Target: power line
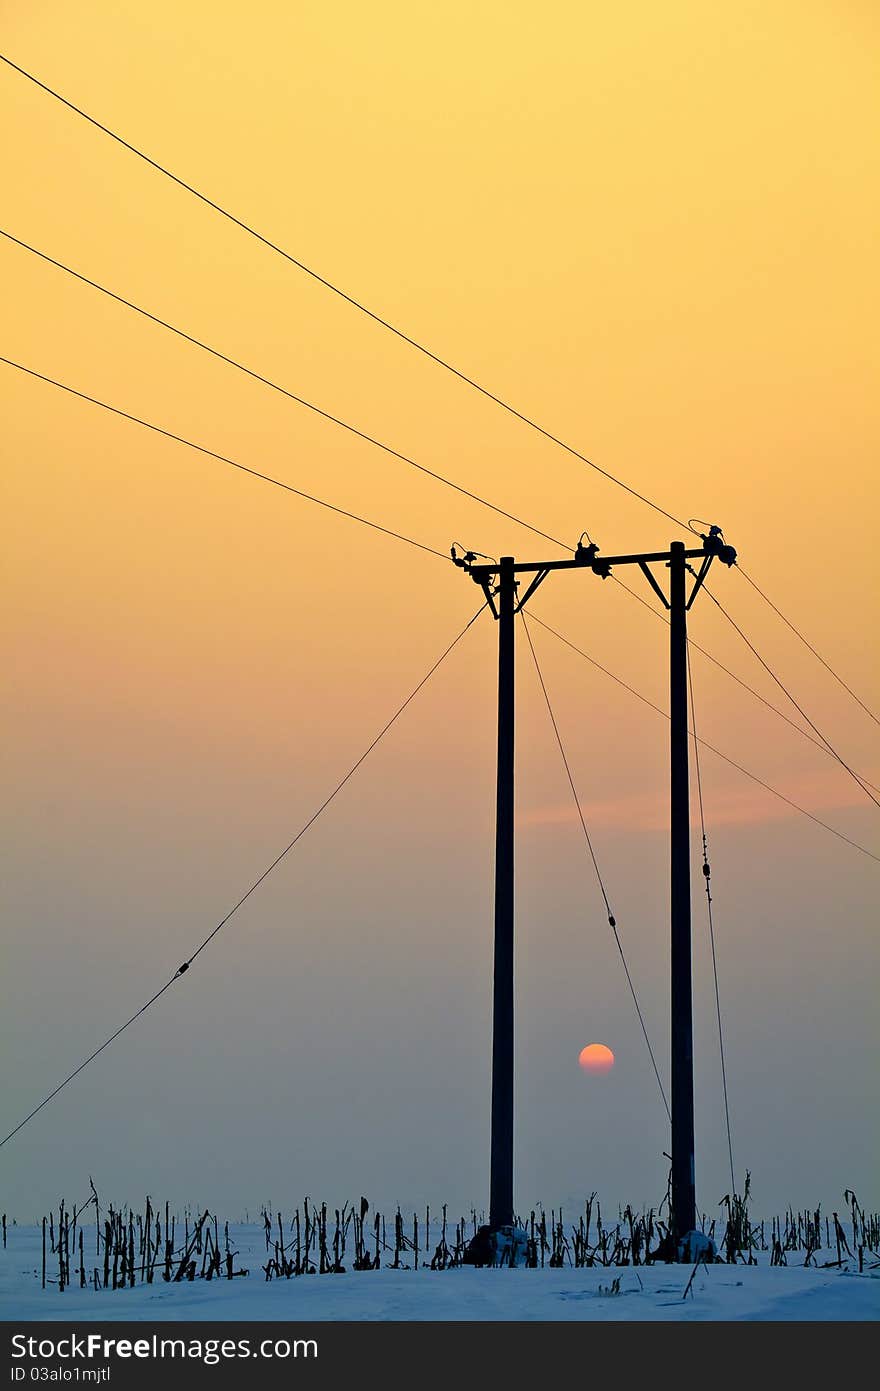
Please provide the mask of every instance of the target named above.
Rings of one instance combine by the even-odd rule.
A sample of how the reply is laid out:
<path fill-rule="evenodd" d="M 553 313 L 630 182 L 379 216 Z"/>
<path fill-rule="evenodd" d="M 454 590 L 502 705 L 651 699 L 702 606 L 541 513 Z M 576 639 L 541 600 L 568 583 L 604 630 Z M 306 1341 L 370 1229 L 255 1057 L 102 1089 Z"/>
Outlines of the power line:
<path fill-rule="evenodd" d="M 8 66 L 170 180 L 363 314 L 497 405 L 533 430 L 672 522 L 682 530 L 693 531 L 689 525 L 590 459 L 578 450 L 488 389 L 447 360 L 431 350 L 277 244 L 114 131 L 6 56 L 0 53 L 0 59 Z"/>
<path fill-rule="evenodd" d="M 694 528 L 688 523 L 679 518 L 590 459 L 580 451 L 507 402 L 448 361 L 403 331 L 322 275 L 226 209 L 115 132 L 12 60 L 4 54 L 0 54 L 0 59 L 11 68 L 139 158 L 238 227 L 309 276 L 356 309 L 474 389 L 510 414 L 554 444 L 561 448 L 598 473 L 672 522 L 681 529 L 693 532 Z M 880 723 L 880 719 L 873 713 L 791 622 L 758 586 L 744 570 L 739 566 L 743 576 L 830 673 L 876 723 Z M 435 477 L 469 496 L 474 495 L 436 474 L 431 475 Z M 324 412 L 320 412 L 344 428 L 353 428 Z M 404 460 L 427 473 L 431 472 L 408 458 Z M 511 519 L 533 531 L 537 530 L 515 517 Z M 387 448 L 379 442 L 369 439 L 380 448 Z M 356 434 L 361 434 L 363 438 L 370 438 L 359 431 L 354 430 Z M 406 458 L 396 452 L 388 450 L 400 458 Z M 494 506 L 485 503 L 483 499 L 476 499 L 485 505 Z M 314 410 L 308 402 L 300 401 Z M 554 544 L 564 544 L 554 540 Z M 538 532 L 547 539 L 546 534 Z M 207 348 L 207 344 L 198 345 Z M 259 374 L 249 373 L 255 377 Z M 273 382 L 266 383 L 275 386 Z M 130 305 L 133 309 L 138 306 Z M 173 326 L 163 324 L 169 328 Z M 96 285 L 100 289 L 104 288 Z"/>
<path fill-rule="evenodd" d="M 700 744 L 761 787 L 832 835 L 880 864 L 880 856 L 858 843 L 801 806 L 724 753 L 700 737 Z M 671 717 L 668 713 L 571 641 L 532 612 L 532 619 L 554 635 L 557 639 L 643 703 L 667 720 Z"/>
<path fill-rule="evenodd" d="M 448 562 L 448 555 L 400 533 L 324 500 L 203 446 L 41 373 L 20 363 L 0 355 L 0 361 L 30 376 L 132 422 L 258 479 L 384 534 Z"/>
<path fill-rule="evenodd" d="M 653 1050 L 619 935 L 615 916 L 612 910 L 574 781 L 570 766 L 526 619 L 524 611 L 520 609 L 520 615 L 554 732 L 586 842 L 604 902 L 607 916 L 621 960 L 667 1115 L 671 1124 L 671 1113 Z"/>
<path fill-rule="evenodd" d="M 194 336 L 5 230 L 0 227 L 0 234 L 14 244 L 151 321 L 334 424 L 505 518 L 564 549 L 572 548 L 522 519 L 467 489 L 277 383 Z M 834 757 L 833 751 L 824 743 L 816 739 L 702 647 L 691 640 L 692 646 L 781 719 L 829 756 Z M 665 622 L 665 617 L 616 576 L 611 576 L 625 591 L 656 617 Z M 858 779 L 869 786 L 875 786 L 859 774 Z"/>
<path fill-rule="evenodd" d="M 8 240 L 75 278 L 203 350 L 324 418 L 439 482 L 522 527 L 564 549 L 572 549 L 561 541 L 493 503 L 423 465 L 356 427 L 278 384 L 208 344 L 104 286 L 13 235 L 0 227 L 0 234 Z M 830 757 L 838 757 L 827 741 L 814 739 L 811 735 L 750 686 L 699 644 L 692 643 L 693 647 L 766 707 Z M 665 618 L 645 600 L 616 576 L 611 576 L 627 593 L 661 621 L 666 622 Z M 426 550 L 432 550 L 434 554 L 446 558 L 443 553 L 421 545 L 385 528 L 376 528 Z M 138 419 L 83 394 L 74 392 L 83 398 L 133 420 Z M 339 509 L 333 509 L 375 528 L 376 524 Z M 66 390 L 74 390 L 32 371 L 31 374 Z M 854 773 L 857 780 L 865 787 L 876 787 L 868 779 Z M 332 506 L 299 491 L 298 495 L 328 507 Z M 25 371 L 31 371 L 7 359 L 0 359 Z M 277 480 L 268 479 L 279 486 L 288 487 Z M 142 421 L 136 421 L 150 428 L 155 428 Z M 171 435 L 177 440 L 181 437 Z M 299 490 L 288 488 L 294 492 Z M 197 445 L 190 446 L 199 449 Z"/>
<path fill-rule="evenodd" d="M 475 502 L 565 550 L 572 550 L 572 547 L 460 485 L 288 389 L 198 338 L 26 242 L 0 227 L 0 236 L 99 292 L 273 390 L 371 445 Z"/>
<path fill-rule="evenodd" d="M 765 670 L 779 687 L 821 740 L 838 763 L 852 778 L 879 810 L 880 803 L 858 775 L 843 759 L 788 689 L 764 659 L 747 636 L 708 587 L 704 585 L 706 593 L 744 642 Z"/>
<path fill-rule="evenodd" d="M 738 563 L 737 568 L 743 577 L 777 615 L 808 649 L 812 654 L 875 723 L 880 724 L 880 719 L 860 698 L 835 670 L 830 665 L 800 631 L 781 611 L 763 591 L 743 568 Z"/>
<path fill-rule="evenodd" d="M 0 1141 L 0 1148 L 11 1139 L 114 1041 L 157 1001 L 185 973 L 200 954 L 295 846 L 333 801 L 476 621 L 487 605 L 483 604 L 443 652 L 324 801 L 299 830 L 289 843 L 248 889 L 163 986 L 122 1025 L 117 1029 Z"/>
<path fill-rule="evenodd" d="M 386 319 L 238 217 L 91 115 L 1 52 L 0 59 L 10 68 L 197 199 L 372 320 L 548 440 L 682 529 L 694 533 L 694 528 L 589 458 L 575 447 L 559 437 Z M 742 568 L 737 566 L 747 581 L 838 682 L 877 724 L 880 720 L 865 704 Z"/>
<path fill-rule="evenodd" d="M 705 888 L 715 994 L 724 1104 L 731 1182 L 731 1196 L 736 1194 L 735 1170 L 733 1156 L 724 1041 L 721 1012 L 711 888 L 711 871 L 709 862 L 701 774 L 690 652 L 688 647 L 687 668 L 693 729 L 692 736 L 694 742 L 695 762 L 702 840 L 702 868 Z"/>
<path fill-rule="evenodd" d="M 825 743 L 818 739 L 796 722 L 707 650 L 689 637 L 689 648 L 697 651 L 759 702 L 825 755 L 834 759 L 834 754 Z M 654 617 L 668 626 L 668 619 L 647 600 L 612 573 L 611 578 L 631 597 L 635 600 Z M 863 784 L 880 793 L 880 788 L 858 772 L 857 777 Z"/>

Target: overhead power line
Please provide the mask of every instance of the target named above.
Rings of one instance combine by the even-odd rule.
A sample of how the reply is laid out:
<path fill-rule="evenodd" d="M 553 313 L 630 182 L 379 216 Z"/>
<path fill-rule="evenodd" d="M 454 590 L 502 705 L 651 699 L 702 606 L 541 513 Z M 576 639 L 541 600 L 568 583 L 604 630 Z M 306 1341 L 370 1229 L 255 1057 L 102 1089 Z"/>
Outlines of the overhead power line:
<path fill-rule="evenodd" d="M 801 716 L 810 726 L 834 758 L 864 792 L 879 810 L 880 803 L 858 775 L 844 760 L 762 656 L 748 637 L 708 587 L 703 585 L 709 597 L 743 641 L 764 669 L 786 696 Z"/>
<path fill-rule="evenodd" d="M 0 227 L 0 236 L 104 295 L 287 398 L 434 480 L 563 549 L 571 551 L 572 547 L 509 512 L 328 411 L 295 393 L 198 338 L 19 238 Z"/>
<path fill-rule="evenodd" d="M 0 227 L 0 234 L 14 244 L 167 330 L 325 419 L 503 517 L 564 549 L 572 548 L 522 519 L 467 489 L 268 378 L 228 355 L 55 258 Z M 698 644 L 690 640 L 692 646 L 767 708 L 830 757 L 836 756 L 824 742 L 815 738 L 712 655 Z M 632 597 L 662 622 L 669 622 L 656 609 L 615 575 L 613 579 Z M 859 780 L 872 787 L 872 783 L 858 774 Z"/>
<path fill-rule="evenodd" d="M 260 472 L 125 411 L 102 401 L 1 355 L 1 362 L 35 378 L 203 454 L 336 513 L 447 561 L 448 557 L 445 553 L 298 489 L 271 476 Z M 880 863 L 880 857 L 823 821 L 702 739 L 704 746 L 756 783 L 830 833 Z M 669 718 L 667 713 L 533 614 L 536 621 L 591 663 L 665 718 Z M 863 788 L 864 784 L 853 774 Z"/>
<path fill-rule="evenodd" d="M 810 820 L 818 826 L 880 864 L 880 856 L 844 834 L 792 800 L 745 767 L 700 737 L 698 743 L 784 803 Z M 644 695 L 532 612 L 532 619 L 572 650 L 640 701 L 668 721 L 669 714 Z"/>
<path fill-rule="evenodd" d="M 155 424 L 147 421 L 13 360 L 0 355 L 0 361 L 32 377 L 160 435 L 172 440 L 249 475 L 326 509 L 444 560 L 449 561 L 448 554 L 313 495 L 269 475 L 245 465 Z"/>
<path fill-rule="evenodd" d="M 385 329 L 434 362 L 536 432 L 685 531 L 694 532 L 694 528 L 609 471 L 603 468 L 573 446 L 512 405 L 353 296 L 179 176 L 4 54 L 0 53 L 0 60 L 17 73 L 204 204 Z M 818 652 L 800 631 L 778 608 L 742 568 L 737 566 L 747 581 L 838 682 L 877 724 L 880 720 Z"/>
<path fill-rule="evenodd" d="M 10 1140 L 93 1061 L 170 989 L 175 982 L 188 971 L 195 960 L 303 837 L 335 799 L 476 621 L 487 605 L 483 604 L 446 648 L 331 792 L 281 852 L 253 883 L 160 989 L 153 995 L 123 1024 L 118 1028 L 54 1089 L 0 1141 L 0 1148 Z"/>
<path fill-rule="evenodd" d="M 860 698 L 855 692 L 829 664 L 796 626 L 790 621 L 764 592 L 744 569 L 738 563 L 737 568 L 747 582 L 807 648 L 812 654 L 875 723 L 880 724 L 880 719 Z"/>
<path fill-rule="evenodd" d="M 787 724 L 801 736 L 828 757 L 835 759 L 835 753 L 820 739 L 813 736 L 809 731 L 792 719 L 782 710 L 745 681 L 710 652 L 688 637 L 689 649 L 697 651 L 771 712 Z M 631 597 L 639 603 L 652 616 L 668 626 L 668 620 L 666 616 L 618 577 L 612 574 L 611 578 Z M 858 781 L 880 793 L 880 788 L 860 773 L 856 773 Z"/>
<path fill-rule="evenodd" d="M 693 531 L 689 525 L 613 474 L 597 464 L 580 451 L 510 404 L 440 355 L 433 351 L 260 232 L 255 227 L 232 213 L 188 182 L 5 55 L 0 54 L 0 58 L 5 64 L 194 197 L 379 325 L 469 386 L 552 443 L 561 448 L 587 466 L 685 531 Z"/>
<path fill-rule="evenodd" d="M 622 946 L 615 917 L 609 899 L 579 798 L 569 762 L 541 668 L 537 656 L 524 612 L 520 610 L 523 625 L 539 681 L 587 846 L 605 906 L 607 918 L 618 950 L 666 1112 L 671 1123 L 671 1112 L 640 1004 Z"/>

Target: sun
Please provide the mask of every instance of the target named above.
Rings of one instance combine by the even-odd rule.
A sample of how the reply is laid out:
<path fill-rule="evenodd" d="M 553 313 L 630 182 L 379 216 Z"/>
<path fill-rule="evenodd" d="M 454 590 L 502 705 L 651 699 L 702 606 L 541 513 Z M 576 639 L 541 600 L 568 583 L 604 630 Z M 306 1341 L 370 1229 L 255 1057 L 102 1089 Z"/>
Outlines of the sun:
<path fill-rule="evenodd" d="M 596 1074 L 605 1074 L 611 1070 L 615 1061 L 613 1051 L 604 1044 L 592 1043 L 581 1049 L 578 1060 L 581 1068 L 585 1071 Z"/>

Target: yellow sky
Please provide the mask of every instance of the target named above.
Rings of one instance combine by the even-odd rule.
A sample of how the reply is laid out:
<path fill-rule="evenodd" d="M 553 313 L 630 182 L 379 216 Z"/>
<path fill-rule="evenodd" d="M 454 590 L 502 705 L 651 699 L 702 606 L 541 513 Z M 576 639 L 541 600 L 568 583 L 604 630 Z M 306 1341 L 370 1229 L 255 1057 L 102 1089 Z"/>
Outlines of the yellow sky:
<path fill-rule="evenodd" d="M 721 521 L 747 569 L 870 705 L 878 704 L 878 668 L 867 637 L 877 593 L 877 14 L 863 3 L 516 3 L 240 4 L 9 3 L 2 8 L 4 52 L 322 273 L 676 515 Z M 14 737 L 10 775 L 25 831 L 64 845 L 80 892 L 98 841 L 112 826 L 125 865 L 157 830 L 179 852 L 224 858 L 249 836 L 235 888 L 336 779 L 472 612 L 479 595 L 460 572 L 0 367 L 4 428 L 7 711 Z M 568 543 L 586 527 L 607 551 L 667 545 L 671 524 L 413 352 L 9 70 L 1 69 L 3 228 Z M 453 538 L 489 553 L 542 559 L 548 545 L 331 426 L 2 240 L 3 354 L 445 552 Z M 402 824 L 421 817 L 427 844 L 464 814 L 463 837 L 491 827 L 493 632 L 482 621 L 374 784 Z M 666 728 L 542 633 L 539 644 L 585 794 L 615 854 L 627 827 L 663 827 Z M 849 834 L 876 847 L 874 814 L 840 770 L 709 666 L 695 666 L 702 733 Z M 572 575 L 548 581 L 534 609 L 663 706 L 666 664 L 662 628 L 613 586 Z M 874 727 L 733 573 L 721 572 L 714 587 L 854 765 L 879 780 Z M 709 774 L 718 826 L 775 826 L 837 874 L 849 854 L 720 765 Z M 520 668 L 523 831 L 564 821 L 564 795 L 528 667 Z M 709 604 L 695 605 L 691 632 L 771 699 L 785 702 Z M 380 846 L 364 899 L 384 883 Z M 193 897 L 193 922 L 219 904 Z"/>
<path fill-rule="evenodd" d="M 870 17 L 858 8 L 744 6 L 725 19 L 701 6 L 534 7 L 434 7 L 272 6 L 244 25 L 235 7 L 171 9 L 99 5 L 13 8 L 7 27 L 12 56 L 394 321 L 423 339 L 675 514 L 721 520 L 747 568 L 869 699 L 877 687 L 859 613 L 877 577 L 871 496 L 878 424 L 872 365 L 876 296 L 876 104 L 870 84 Z M 305 647 L 320 715 L 336 702 L 331 687 L 371 652 L 409 672 L 471 601 L 457 573 L 19 377 L 4 369 L 14 580 L 22 595 L 12 622 L 35 663 L 61 653 L 66 682 L 89 693 L 96 668 L 135 711 L 174 682 L 179 719 L 224 727 L 256 662 L 264 713 L 291 712 L 290 692 L 266 693 L 263 665 L 283 632 Z M 0 91 L 14 139 L 4 154 L 8 230 L 566 541 L 586 527 L 608 550 L 665 544 L 670 524 L 463 387 L 7 70 Z M 5 243 L 7 355 L 444 550 L 454 537 L 483 550 L 533 556 L 545 546 Z M 602 631 L 605 654 L 662 694 L 648 620 L 615 595 L 590 594 L 590 632 Z M 809 691 L 818 718 L 849 720 L 850 706 L 733 575 L 723 592 Z M 545 607 L 577 624 L 583 585 L 563 580 L 544 591 Z M 846 754 L 869 768 L 871 727 L 855 713 Z M 206 663 L 210 688 L 171 677 L 184 651 Z M 230 703 L 209 668 L 228 659 L 237 673 Z M 766 690 L 763 674 L 725 633 L 722 643 Z M 429 641 L 397 641 L 430 613 Z M 142 629 L 159 649 L 143 667 Z M 694 627 L 711 630 L 716 615 L 696 611 Z M 55 638 L 47 652 L 41 619 L 50 618 Z"/>

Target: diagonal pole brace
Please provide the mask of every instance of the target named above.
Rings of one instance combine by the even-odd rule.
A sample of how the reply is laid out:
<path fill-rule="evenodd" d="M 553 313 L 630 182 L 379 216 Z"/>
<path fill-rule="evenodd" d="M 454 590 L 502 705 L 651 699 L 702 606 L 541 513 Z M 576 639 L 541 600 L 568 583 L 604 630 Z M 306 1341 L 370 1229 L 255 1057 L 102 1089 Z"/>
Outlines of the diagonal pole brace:
<path fill-rule="evenodd" d="M 660 599 L 666 609 L 670 609 L 670 604 L 646 562 L 639 560 L 639 566 L 654 591 Z"/>
<path fill-rule="evenodd" d="M 705 555 L 699 571 L 695 576 L 696 581 L 690 596 L 686 604 L 686 611 L 690 610 L 695 598 L 705 579 L 714 557 L 714 553 L 710 552 Z M 690 565 L 686 565 L 688 570 L 692 575 L 696 574 Z"/>
<path fill-rule="evenodd" d="M 535 591 L 546 578 L 549 573 L 547 569 L 538 571 L 534 578 L 517 604 L 515 610 L 518 613 L 522 611 L 527 601 Z"/>

